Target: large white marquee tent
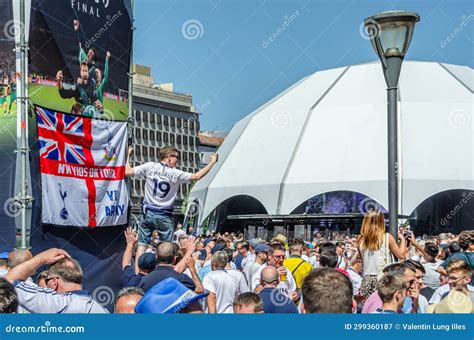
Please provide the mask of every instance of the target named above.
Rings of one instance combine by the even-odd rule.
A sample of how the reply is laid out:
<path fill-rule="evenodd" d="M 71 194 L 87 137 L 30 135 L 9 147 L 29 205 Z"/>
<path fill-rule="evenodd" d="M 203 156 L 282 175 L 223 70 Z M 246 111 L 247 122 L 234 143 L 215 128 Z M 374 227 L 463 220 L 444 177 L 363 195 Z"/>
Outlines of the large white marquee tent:
<path fill-rule="evenodd" d="M 198 225 L 226 199 L 240 195 L 248 195 L 261 202 L 268 214 L 289 214 L 303 202 L 316 195 L 332 191 L 347 190 L 362 193 L 387 207 L 387 139 L 386 88 L 380 63 L 376 62 L 317 72 L 304 78 L 235 124 L 219 151 L 219 161 L 209 174 L 195 185 L 190 193 L 189 202 L 199 201 Z M 430 62 L 404 61 L 399 84 L 399 128 L 400 214 L 410 215 L 417 206 L 434 194 L 451 189 L 474 190 L 473 90 L 474 86 L 473 70 L 469 67 Z"/>

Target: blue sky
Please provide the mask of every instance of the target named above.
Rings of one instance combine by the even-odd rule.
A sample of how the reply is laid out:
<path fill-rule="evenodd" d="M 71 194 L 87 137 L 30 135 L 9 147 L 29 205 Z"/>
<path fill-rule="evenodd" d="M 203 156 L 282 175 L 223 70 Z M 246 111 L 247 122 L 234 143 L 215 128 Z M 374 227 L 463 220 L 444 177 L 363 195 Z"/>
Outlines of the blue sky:
<path fill-rule="evenodd" d="M 161 83 L 174 82 L 176 92 L 192 93 L 194 105 L 201 113 L 201 130 L 228 130 L 239 120 L 256 109 L 303 77 L 316 71 L 372 61 L 377 59 L 369 42 L 365 37 L 361 24 L 364 18 L 381 11 L 398 9 L 417 12 L 422 17 L 417 27 L 406 59 L 414 60 L 437 61 L 474 67 L 474 2 L 470 0 L 420 0 L 416 1 L 374 0 L 141 0 L 135 0 L 135 11 L 134 62 L 150 66 L 156 82 Z M 272 42 L 268 40 L 272 35 L 276 37 Z M 450 42 L 445 39 L 454 34 Z"/>

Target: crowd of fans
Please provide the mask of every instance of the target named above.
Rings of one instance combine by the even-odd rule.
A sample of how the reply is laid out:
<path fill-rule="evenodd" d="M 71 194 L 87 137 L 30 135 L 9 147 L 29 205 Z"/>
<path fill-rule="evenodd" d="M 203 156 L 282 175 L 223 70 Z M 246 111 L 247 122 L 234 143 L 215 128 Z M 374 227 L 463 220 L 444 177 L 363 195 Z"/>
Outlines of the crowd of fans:
<path fill-rule="evenodd" d="M 471 286 L 474 260 L 474 230 L 465 231 L 458 235 L 446 234 L 418 237 L 400 232 L 397 240 L 387 233 L 382 213 L 370 212 L 365 216 L 360 235 L 356 237 L 341 235 L 335 240 L 324 239 L 318 232 L 311 242 L 295 239 L 289 240 L 280 234 L 268 241 L 256 238 L 246 240 L 242 233 L 215 233 L 197 237 L 187 233 L 178 225 L 172 242 L 161 242 L 154 234 L 146 252 L 135 261 L 134 256 L 137 245 L 137 233 L 130 228 L 125 231 L 126 245 L 122 262 L 122 287 L 115 300 L 115 313 L 377 313 L 381 314 L 400 313 L 473 313 L 474 286 Z M 93 299 L 92 295 L 82 288 L 84 276 L 80 264 L 62 249 L 51 249 L 34 256 L 27 249 L 0 254 L 0 313 L 107 313 L 106 309 Z M 46 264 L 47 270 L 38 272 Z"/>

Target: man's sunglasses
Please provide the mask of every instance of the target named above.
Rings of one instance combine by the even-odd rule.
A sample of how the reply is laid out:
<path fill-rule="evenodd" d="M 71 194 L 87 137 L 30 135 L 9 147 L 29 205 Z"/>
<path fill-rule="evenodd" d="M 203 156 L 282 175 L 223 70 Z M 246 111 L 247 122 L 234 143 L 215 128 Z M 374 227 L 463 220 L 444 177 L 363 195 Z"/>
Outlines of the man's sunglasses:
<path fill-rule="evenodd" d="M 60 278 L 56 276 L 56 277 L 45 278 L 45 284 L 47 285 L 49 281 L 51 281 L 53 279 L 58 279 Z"/>

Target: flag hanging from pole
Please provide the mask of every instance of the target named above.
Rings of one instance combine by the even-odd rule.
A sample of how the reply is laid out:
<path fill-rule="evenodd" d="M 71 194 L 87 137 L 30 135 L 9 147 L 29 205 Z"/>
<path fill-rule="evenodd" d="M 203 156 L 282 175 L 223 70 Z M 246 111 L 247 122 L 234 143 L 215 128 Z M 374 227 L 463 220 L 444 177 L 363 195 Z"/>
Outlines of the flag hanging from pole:
<path fill-rule="evenodd" d="M 67 114 L 36 106 L 36 112 L 38 131 L 38 143 L 42 189 L 42 223 L 69 226 L 89 226 L 87 227 L 122 225 L 127 223 L 128 194 L 125 179 L 126 140 L 127 126 L 125 122 L 117 122 L 101 120 Z"/>

